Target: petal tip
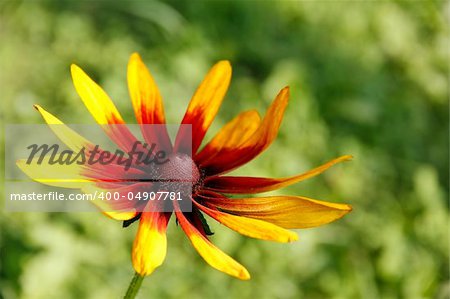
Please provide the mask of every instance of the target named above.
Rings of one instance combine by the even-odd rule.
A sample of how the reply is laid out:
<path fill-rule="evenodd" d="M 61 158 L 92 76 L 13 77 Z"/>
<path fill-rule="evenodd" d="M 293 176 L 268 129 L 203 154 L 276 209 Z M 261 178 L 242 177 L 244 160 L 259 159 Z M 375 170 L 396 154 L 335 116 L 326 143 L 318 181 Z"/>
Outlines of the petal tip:
<path fill-rule="evenodd" d="M 344 155 L 343 158 L 343 160 L 348 161 L 353 160 L 354 156 L 352 155 Z"/>
<path fill-rule="evenodd" d="M 289 236 L 288 242 L 294 242 L 299 240 L 299 238 L 298 234 L 294 233 L 293 231 Z"/>
<path fill-rule="evenodd" d="M 72 73 L 80 69 L 81 68 L 76 65 L 77 64 L 72 63 L 70 66 L 71 71 Z"/>
<path fill-rule="evenodd" d="M 227 66 L 231 67 L 231 62 L 228 60 L 221 60 L 216 64 L 220 65 Z"/>
<path fill-rule="evenodd" d="M 129 61 L 130 63 L 133 62 L 142 62 L 142 59 L 139 53 L 137 52 L 135 52 L 131 54 Z"/>
<path fill-rule="evenodd" d="M 291 96 L 290 95 L 290 88 L 291 87 L 287 86 L 283 88 L 282 91 L 285 95 L 287 97 Z"/>
<path fill-rule="evenodd" d="M 243 268 L 238 275 L 238 278 L 242 280 L 248 280 L 252 277 L 251 276 L 247 270 L 248 269 Z"/>
<path fill-rule="evenodd" d="M 140 58 L 140 54 L 137 52 L 133 52 L 131 55 L 132 58 Z"/>
<path fill-rule="evenodd" d="M 85 75 L 83 71 L 80 67 L 75 64 L 71 64 L 70 69 L 72 78 L 74 81 L 78 78 L 83 75 Z"/>
<path fill-rule="evenodd" d="M 230 61 L 226 60 L 221 60 L 215 64 L 215 68 L 220 69 L 222 69 L 227 75 L 227 73 L 231 73 L 232 69 L 232 65 L 231 65 Z"/>
<path fill-rule="evenodd" d="M 343 210 L 347 212 L 345 213 L 350 213 L 353 209 L 353 207 L 351 205 L 347 204 L 345 204 L 345 208 Z"/>

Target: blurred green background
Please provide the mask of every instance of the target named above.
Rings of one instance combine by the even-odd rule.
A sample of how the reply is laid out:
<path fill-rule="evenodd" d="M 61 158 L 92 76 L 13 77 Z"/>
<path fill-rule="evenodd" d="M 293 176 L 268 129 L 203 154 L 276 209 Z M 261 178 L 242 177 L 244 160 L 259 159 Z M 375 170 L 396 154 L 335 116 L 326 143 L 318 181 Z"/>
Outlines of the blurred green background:
<path fill-rule="evenodd" d="M 267 151 L 237 173 L 273 177 L 294 175 L 342 154 L 354 154 L 354 160 L 335 167 L 322 175 L 277 192 L 353 204 L 354 211 L 342 219 L 325 227 L 299 231 L 300 241 L 292 244 L 278 244 L 249 239 L 209 221 L 216 234 L 211 238 L 221 248 L 246 266 L 252 275 L 251 281 L 242 282 L 212 269 L 197 254 L 172 218 L 168 235 L 169 245 L 166 263 L 144 281 L 139 298 L 446 298 L 450 295 L 448 252 L 449 139 L 448 104 L 448 15 L 449 3 L 436 1 L 392 2 L 328 1 L 319 2 L 273 1 L 172 1 L 156 2 L 134 1 L 1 1 L 0 6 L 0 47 L 2 120 L 6 123 L 43 124 L 42 120 L 31 104 L 38 103 L 67 123 L 95 123 L 75 93 L 70 77 L 69 65 L 75 62 L 104 87 L 128 122 L 135 123 L 126 85 L 126 64 L 131 53 L 137 51 L 151 70 L 162 92 L 169 122 L 178 123 L 182 117 L 190 97 L 208 69 L 216 60 L 227 59 L 232 62 L 234 75 L 230 89 L 208 137 L 240 111 L 256 107 L 262 114 L 279 90 L 286 85 L 291 85 L 291 99 L 277 140 Z M 94 213 L 11 213 L 1 210 L 0 215 L 1 236 L 0 298 L 121 298 L 132 276 L 130 251 L 137 225 L 123 229 L 119 223 Z"/>

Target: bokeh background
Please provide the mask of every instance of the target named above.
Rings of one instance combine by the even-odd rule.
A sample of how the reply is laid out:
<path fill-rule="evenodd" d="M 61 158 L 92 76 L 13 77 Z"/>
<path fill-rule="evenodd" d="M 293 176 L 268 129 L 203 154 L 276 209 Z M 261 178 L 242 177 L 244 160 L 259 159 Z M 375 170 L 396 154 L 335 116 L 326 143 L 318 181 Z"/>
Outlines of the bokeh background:
<path fill-rule="evenodd" d="M 169 246 L 165 264 L 145 280 L 139 298 L 447 298 L 450 294 L 448 252 L 449 139 L 448 98 L 448 2 L 434 1 L 324 1 L 320 2 L 274 1 L 44 1 L 1 1 L 0 6 L 0 62 L 2 117 L 3 123 L 44 123 L 31 104 L 39 103 L 67 123 L 95 123 L 72 87 L 68 65 L 76 62 L 106 89 L 127 121 L 135 123 L 126 86 L 126 64 L 131 52 L 139 52 L 155 77 L 164 98 L 168 121 L 179 122 L 193 92 L 211 65 L 218 60 L 227 59 L 232 62 L 234 75 L 230 89 L 208 137 L 240 111 L 255 108 L 263 113 L 279 90 L 286 85 L 291 85 L 291 98 L 278 139 L 267 151 L 237 173 L 273 177 L 294 175 L 342 154 L 354 154 L 354 160 L 335 167 L 320 176 L 281 190 L 277 194 L 297 194 L 325 200 L 353 204 L 354 211 L 342 219 L 325 227 L 299 231 L 300 241 L 293 244 L 278 244 L 245 238 L 210 221 L 215 234 L 212 238 L 217 245 L 246 266 L 253 277 L 246 283 L 229 277 L 209 267 L 198 255 L 172 218 L 168 234 Z M 137 225 L 124 229 L 119 223 L 94 213 L 10 213 L 2 209 L 0 216 L 0 298 L 121 298 L 132 276 L 130 249 Z"/>

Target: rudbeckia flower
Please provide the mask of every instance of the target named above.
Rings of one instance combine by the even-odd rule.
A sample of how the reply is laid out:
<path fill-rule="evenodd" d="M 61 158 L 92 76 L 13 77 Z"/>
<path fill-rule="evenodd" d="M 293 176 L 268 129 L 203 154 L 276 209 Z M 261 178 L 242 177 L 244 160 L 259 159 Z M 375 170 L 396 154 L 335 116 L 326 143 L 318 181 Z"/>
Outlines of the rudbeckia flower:
<path fill-rule="evenodd" d="M 289 88 L 285 87 L 279 92 L 263 117 L 254 110 L 242 112 L 229 122 L 205 145 L 201 146 L 206 133 L 219 109 L 229 86 L 232 71 L 229 61 L 220 61 L 212 67 L 194 94 L 181 123 L 191 125 L 192 136 L 180 128 L 173 145 L 165 130 L 154 131 L 142 129 L 143 140 L 148 143 L 156 142 L 160 147 L 169 150 L 172 160 L 159 169 L 164 172 L 174 172 L 182 178 L 189 169 L 192 188 L 190 199 L 193 211 L 187 212 L 177 208 L 175 201 L 172 211 L 142 210 L 112 211 L 105 208 L 104 213 L 111 218 L 122 221 L 125 227 L 139 220 L 139 225 L 132 249 L 132 263 L 136 272 L 142 276 L 151 274 L 165 259 L 167 246 L 166 229 L 170 218 L 175 215 L 177 222 L 201 257 L 212 267 L 227 274 L 244 280 L 250 278 L 249 272 L 239 263 L 215 246 L 209 238 L 210 232 L 204 214 L 241 234 L 249 237 L 280 242 L 290 242 L 298 239 L 297 234 L 289 229 L 302 229 L 324 225 L 340 218 L 352 210 L 347 204 L 325 202 L 301 196 L 275 196 L 247 197 L 251 195 L 279 189 L 318 175 L 337 163 L 351 159 L 348 155 L 339 157 L 304 173 L 284 178 L 270 178 L 226 175 L 231 171 L 251 161 L 267 148 L 276 138 L 289 98 Z M 128 191 L 151 189 L 151 183 L 127 181 L 127 174 L 139 174 L 143 167 L 132 166 L 126 173 L 122 168 L 116 169 L 114 165 L 89 167 L 69 164 L 59 175 L 66 178 L 68 174 L 79 179 L 80 184 L 69 184 L 64 181 L 47 181 L 39 179 L 48 171 L 45 165 L 27 164 L 19 161 L 18 166 L 29 176 L 37 181 L 54 186 L 76 188 L 89 192 L 96 189 Z M 87 108 L 97 122 L 104 127 L 106 134 L 121 148 L 128 152 L 137 139 L 132 133 L 122 126 L 125 122 L 108 95 L 84 72 L 77 65 L 71 65 L 71 72 L 75 88 Z M 127 73 L 129 91 L 137 122 L 142 125 L 148 124 L 162 125 L 166 123 L 162 99 L 154 80 L 137 53 L 130 57 Z M 57 118 L 36 104 L 37 109 L 53 131 L 73 151 L 93 144 L 65 125 Z M 116 181 L 103 182 L 92 180 L 99 174 L 112 176 Z"/>

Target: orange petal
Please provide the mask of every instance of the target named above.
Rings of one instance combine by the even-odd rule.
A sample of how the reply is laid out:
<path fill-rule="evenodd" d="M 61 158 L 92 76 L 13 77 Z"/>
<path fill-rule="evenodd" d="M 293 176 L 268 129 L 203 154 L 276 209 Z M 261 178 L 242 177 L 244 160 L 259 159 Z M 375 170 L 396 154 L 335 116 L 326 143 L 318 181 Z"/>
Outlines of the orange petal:
<path fill-rule="evenodd" d="M 85 105 L 97 122 L 113 141 L 123 149 L 128 152 L 132 149 L 132 146 L 137 140 L 125 125 L 121 115 L 105 91 L 97 84 L 80 68 L 72 63 L 71 68 L 71 72 L 74 85 L 75 88 Z"/>
<path fill-rule="evenodd" d="M 224 193 L 237 194 L 246 194 L 259 193 L 279 189 L 309 178 L 316 176 L 320 174 L 332 166 L 340 162 L 352 159 L 351 155 L 345 155 L 332 160 L 318 167 L 301 174 L 289 177 L 276 179 L 272 178 L 252 177 L 217 176 L 208 178 L 206 179 L 205 184 L 208 189 Z"/>
<path fill-rule="evenodd" d="M 209 265 L 218 270 L 227 274 L 243 280 L 250 279 L 250 275 L 246 269 L 243 266 L 227 255 L 214 245 L 193 226 L 185 217 L 182 211 L 176 210 L 176 216 L 182 228 L 190 240 L 193 246 Z"/>
<path fill-rule="evenodd" d="M 246 141 L 249 137 L 253 135 L 258 128 L 261 120 L 258 112 L 254 110 L 250 110 L 241 113 L 223 127 L 201 151 L 196 155 L 194 160 L 201 166 L 205 162 L 215 158 L 216 156 L 220 156 L 221 152 L 229 150 L 239 146 Z"/>
<path fill-rule="evenodd" d="M 205 204 L 209 206 L 217 208 L 225 212 L 245 217 L 263 220 L 285 228 L 293 229 L 314 227 L 326 224 L 341 218 L 352 210 L 351 205 L 326 202 L 298 196 L 275 196 L 255 198 L 247 198 L 231 199 L 215 194 L 217 195 L 205 197 Z"/>
<path fill-rule="evenodd" d="M 130 96 L 135 113 L 136 118 L 139 124 L 165 124 L 165 118 L 163 104 L 161 96 L 157 86 L 150 72 L 144 64 L 139 54 L 135 53 L 131 55 L 128 65 L 127 77 Z M 153 130 L 148 126 L 144 126 L 140 128 L 146 141 L 150 144 L 154 142 L 163 143 L 161 147 L 166 148 L 171 144 L 165 127 L 157 128 Z"/>
<path fill-rule="evenodd" d="M 250 161 L 267 148 L 273 141 L 276 137 L 289 99 L 289 88 L 287 87 L 281 90 L 274 101 L 269 108 L 258 130 L 246 141 L 235 148 L 224 151 L 216 159 L 210 160 L 204 163 L 203 167 L 208 175 L 218 174 L 230 171 Z"/>
<path fill-rule="evenodd" d="M 289 242 L 298 240 L 298 236 L 295 233 L 268 222 L 256 219 L 233 215 L 214 210 L 201 205 L 194 201 L 195 204 L 204 212 L 208 215 L 224 225 L 246 236 L 259 239 L 281 242 Z"/>
<path fill-rule="evenodd" d="M 133 244 L 132 255 L 132 261 L 135 271 L 141 275 L 149 275 L 158 267 L 162 264 L 165 258 L 167 250 L 167 243 L 166 232 L 167 224 L 171 213 L 153 212 L 143 212 L 140 218 L 139 227 Z"/>
<path fill-rule="evenodd" d="M 192 153 L 195 154 L 200 145 L 207 130 L 211 124 L 220 106 L 228 88 L 231 78 L 232 69 L 230 63 L 227 61 L 221 61 L 214 65 L 196 91 L 188 107 L 185 115 L 182 121 L 182 124 L 192 124 L 192 138 L 186 130 L 182 129 L 179 131 L 176 139 L 175 146 L 176 151 L 190 153 L 191 149 L 186 146 L 192 143 Z"/>

